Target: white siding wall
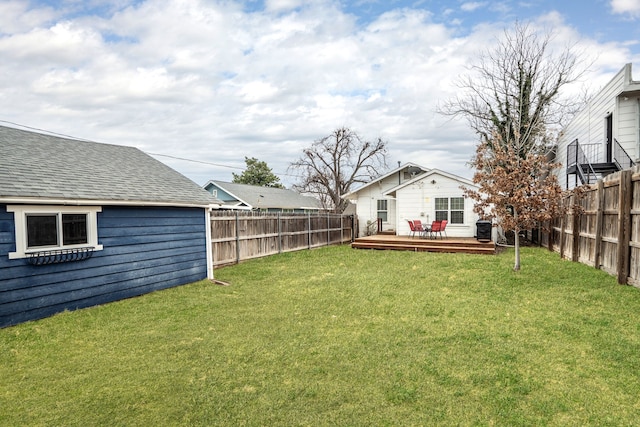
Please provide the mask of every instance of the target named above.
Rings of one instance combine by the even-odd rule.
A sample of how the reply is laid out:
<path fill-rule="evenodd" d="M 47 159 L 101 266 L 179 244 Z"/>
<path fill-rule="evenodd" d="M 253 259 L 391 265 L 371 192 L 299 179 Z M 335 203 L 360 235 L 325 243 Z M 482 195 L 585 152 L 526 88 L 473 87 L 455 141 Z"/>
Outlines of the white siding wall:
<path fill-rule="evenodd" d="M 638 101 L 638 97 L 618 97 L 631 82 L 630 65 L 628 65 L 618 72 L 613 78 L 588 104 L 585 108 L 578 113 L 563 131 L 558 142 L 557 161 L 563 164 L 556 172 L 561 185 L 565 186 L 566 178 L 567 146 L 577 138 L 580 145 L 593 144 L 599 144 L 599 159 L 591 159 L 596 162 L 604 162 L 606 158 L 606 118 L 609 114 L 613 114 L 613 136 L 634 160 L 640 155 L 638 150 L 640 122 Z M 569 187 L 573 186 L 574 176 L 570 175 Z"/>
<path fill-rule="evenodd" d="M 397 200 L 398 222 L 397 235 L 410 235 L 410 230 L 407 220 L 417 219 L 429 224 L 435 219 L 435 197 L 463 197 L 463 192 L 460 188 L 461 182 L 438 174 L 433 174 L 398 190 L 396 196 Z M 473 212 L 473 201 L 465 198 L 464 224 L 448 224 L 446 229 L 447 237 L 473 237 L 475 233 L 475 224 L 478 219 L 477 215 Z M 430 183 L 435 179 L 435 184 Z"/>
<path fill-rule="evenodd" d="M 620 97 L 618 104 L 619 111 L 618 120 L 618 132 L 614 136 L 634 161 L 640 157 L 638 147 L 640 128 L 640 97 Z"/>
<path fill-rule="evenodd" d="M 388 196 L 382 196 L 383 192 L 398 185 L 398 175 L 395 174 L 384 179 L 379 183 L 375 183 L 362 190 L 357 193 L 358 197 L 356 201 L 356 212 L 359 223 L 359 236 L 365 235 L 367 221 L 375 221 L 377 218 L 377 199 L 388 199 L 388 221 L 383 223 L 383 230 L 394 230 L 396 222 L 396 201 Z"/>

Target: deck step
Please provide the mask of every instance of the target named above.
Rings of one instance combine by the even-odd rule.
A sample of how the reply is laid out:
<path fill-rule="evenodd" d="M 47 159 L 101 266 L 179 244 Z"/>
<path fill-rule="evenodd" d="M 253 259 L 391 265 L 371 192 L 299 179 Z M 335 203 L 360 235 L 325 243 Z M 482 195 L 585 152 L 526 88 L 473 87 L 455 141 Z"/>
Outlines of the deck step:
<path fill-rule="evenodd" d="M 455 253 L 484 254 L 495 254 L 495 247 L 465 246 L 456 245 L 452 246 L 442 245 L 433 246 L 429 245 L 417 245 L 391 244 L 387 243 L 383 245 L 377 244 L 376 243 L 354 242 L 351 246 L 356 249 L 368 249 L 391 250 L 399 250 L 421 252 L 432 252 Z"/>
<path fill-rule="evenodd" d="M 481 242 L 474 239 L 432 239 L 408 238 L 405 236 L 399 236 L 395 238 L 385 236 L 380 238 L 370 237 L 357 239 L 351 244 L 352 248 L 359 249 L 396 250 L 423 252 L 467 253 L 470 254 L 495 254 L 495 245 L 491 242 Z"/>

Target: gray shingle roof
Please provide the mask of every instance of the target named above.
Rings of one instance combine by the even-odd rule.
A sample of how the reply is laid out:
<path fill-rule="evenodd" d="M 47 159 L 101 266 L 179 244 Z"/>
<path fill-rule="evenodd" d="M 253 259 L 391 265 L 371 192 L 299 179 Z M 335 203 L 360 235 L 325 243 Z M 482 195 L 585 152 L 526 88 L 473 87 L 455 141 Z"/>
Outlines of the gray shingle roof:
<path fill-rule="evenodd" d="M 75 140 L 7 127 L 0 125 L 0 202 L 4 199 L 22 199 L 31 200 L 46 199 L 70 201 L 100 201 L 129 204 L 204 205 L 220 203 L 201 187 L 181 174 L 134 147 L 123 146 Z"/>
<path fill-rule="evenodd" d="M 264 208 L 299 209 L 303 208 L 310 209 L 320 209 L 320 203 L 316 198 L 302 195 L 292 190 L 233 183 L 212 180 L 207 184 L 214 184 L 225 191 L 254 208 Z"/>

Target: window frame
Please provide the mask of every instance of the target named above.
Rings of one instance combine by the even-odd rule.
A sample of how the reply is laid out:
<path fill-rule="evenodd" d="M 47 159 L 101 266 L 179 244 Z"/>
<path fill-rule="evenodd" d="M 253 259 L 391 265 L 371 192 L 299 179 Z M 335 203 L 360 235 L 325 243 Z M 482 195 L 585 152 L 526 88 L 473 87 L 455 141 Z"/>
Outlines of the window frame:
<path fill-rule="evenodd" d="M 446 216 L 445 220 L 446 219 L 450 225 L 465 225 L 465 196 L 453 196 L 449 197 L 435 197 L 434 202 L 435 219 L 438 220 L 438 212 L 444 212 Z M 462 209 L 453 209 L 453 199 L 462 199 Z M 452 215 L 454 212 L 462 214 L 462 222 L 452 222 L 453 217 Z M 447 200 L 447 209 L 438 209 L 438 200 Z M 439 219 L 442 220 L 442 218 Z"/>
<path fill-rule="evenodd" d="M 31 254 L 44 251 L 72 249 L 80 248 L 93 247 L 94 251 L 103 250 L 103 246 L 98 243 L 97 220 L 97 213 L 102 211 L 102 207 L 98 206 L 62 206 L 40 205 L 7 205 L 7 212 L 14 212 L 15 243 L 16 251 L 8 253 L 9 259 L 15 259 L 26 258 Z M 27 220 L 27 215 L 56 215 L 58 239 L 58 245 L 42 246 L 28 248 L 27 243 L 28 239 Z M 62 214 L 86 215 L 87 239 L 87 243 L 64 245 L 62 237 Z"/>
<path fill-rule="evenodd" d="M 388 207 L 388 199 L 377 199 L 376 202 L 376 218 L 382 220 L 383 223 L 388 223 L 388 216 L 389 212 Z M 384 209 L 380 209 L 380 202 L 384 202 Z M 384 213 L 385 217 L 384 219 L 380 217 L 380 213 Z"/>
<path fill-rule="evenodd" d="M 434 217 L 436 221 L 446 220 L 448 221 L 450 217 L 449 212 L 450 202 L 449 197 L 435 197 L 434 202 L 434 207 L 435 215 Z M 446 202 L 446 207 L 445 209 L 439 208 L 438 203 L 439 200 L 445 200 Z M 438 212 L 444 212 L 445 214 L 445 218 L 438 217 Z"/>
<path fill-rule="evenodd" d="M 462 196 L 458 196 L 454 197 L 450 197 L 449 202 L 449 219 L 450 217 L 449 223 L 451 224 L 458 225 L 462 225 L 466 222 L 464 220 L 465 218 L 465 198 Z M 462 199 L 462 208 L 460 209 L 454 209 L 453 204 L 453 199 Z M 462 215 L 462 222 L 453 222 L 453 213 L 455 212 L 460 212 Z"/>

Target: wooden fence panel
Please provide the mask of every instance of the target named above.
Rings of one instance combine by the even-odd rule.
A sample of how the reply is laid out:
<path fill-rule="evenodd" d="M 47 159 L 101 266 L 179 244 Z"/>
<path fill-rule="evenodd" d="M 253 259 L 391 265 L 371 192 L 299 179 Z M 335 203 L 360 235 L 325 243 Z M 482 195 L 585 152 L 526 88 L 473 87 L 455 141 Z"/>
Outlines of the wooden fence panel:
<path fill-rule="evenodd" d="M 598 202 L 597 191 L 589 191 L 579 203 L 582 213 L 581 215 L 577 216 L 579 220 L 579 234 L 577 254 L 577 261 L 593 266 L 595 266 L 595 255 L 596 257 L 595 241 L 598 211 Z"/>
<path fill-rule="evenodd" d="M 549 232 L 543 232 L 540 239 L 542 245 L 559 253 L 562 257 L 590 265 L 617 276 L 619 283 L 626 283 L 640 287 L 640 166 L 608 176 L 589 188 L 579 201 L 572 200 L 573 195 L 563 201 L 567 207 L 576 204 L 580 206 L 579 215 L 571 211 L 564 216 L 553 220 Z"/>
<path fill-rule="evenodd" d="M 630 268 L 628 280 L 628 283 L 640 287 L 640 176 L 635 176 L 632 185 L 632 193 L 633 197 L 630 215 L 631 215 L 630 248 Z"/>
<path fill-rule="evenodd" d="M 601 252 L 600 268 L 611 274 L 615 274 L 618 254 L 617 252 L 618 246 L 618 214 L 619 192 L 619 186 L 617 182 L 610 182 L 604 185 L 602 194 L 603 200 L 603 218 Z"/>
<path fill-rule="evenodd" d="M 291 251 L 351 242 L 354 235 L 354 218 L 333 214 L 289 214 L 223 211 L 211 213 L 211 227 L 213 258 L 214 267 L 236 263 L 244 260 Z"/>

